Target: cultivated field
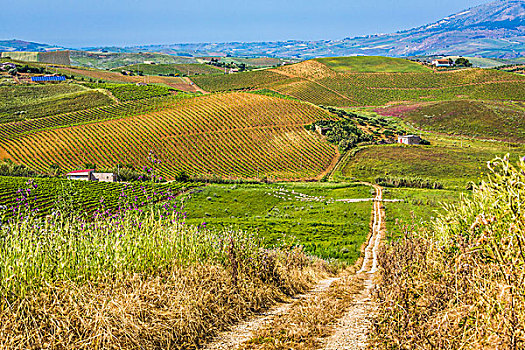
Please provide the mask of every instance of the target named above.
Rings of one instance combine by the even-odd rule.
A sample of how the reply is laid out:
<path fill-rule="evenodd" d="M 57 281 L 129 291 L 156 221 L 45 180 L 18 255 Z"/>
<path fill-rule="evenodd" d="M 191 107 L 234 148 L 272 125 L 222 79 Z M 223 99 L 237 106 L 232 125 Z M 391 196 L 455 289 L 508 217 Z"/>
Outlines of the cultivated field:
<path fill-rule="evenodd" d="M 197 77 L 193 80 L 203 89 L 209 91 L 219 91 L 268 88 L 290 96 L 320 105 L 345 106 L 378 106 L 406 101 L 414 102 L 470 99 L 503 100 L 525 100 L 525 77 L 495 70 L 469 69 L 447 72 L 434 72 L 427 68 L 415 63 L 399 59 L 371 59 L 355 57 L 340 59 L 318 59 L 269 70 L 235 74 L 226 76 L 215 76 Z"/>
<path fill-rule="evenodd" d="M 336 159 L 337 151 L 317 134 L 308 131 L 303 127 L 319 119 L 331 119 L 330 114 L 319 108 L 295 101 L 252 94 L 233 93 L 206 96 L 189 99 L 175 100 L 161 111 L 116 119 L 94 123 L 89 115 L 91 123 L 87 124 L 33 132 L 25 136 L 22 130 L 14 132 L 20 125 L 6 125 L 5 129 L 9 138 L 2 139 L 0 145 L 14 160 L 44 171 L 51 163 L 57 163 L 62 169 L 75 168 L 89 162 L 104 167 L 111 167 L 118 163 L 143 166 L 150 151 L 158 155 L 162 161 L 160 169 L 167 178 L 172 177 L 179 171 L 201 176 L 212 175 L 227 177 L 295 179 L 320 177 Z"/>

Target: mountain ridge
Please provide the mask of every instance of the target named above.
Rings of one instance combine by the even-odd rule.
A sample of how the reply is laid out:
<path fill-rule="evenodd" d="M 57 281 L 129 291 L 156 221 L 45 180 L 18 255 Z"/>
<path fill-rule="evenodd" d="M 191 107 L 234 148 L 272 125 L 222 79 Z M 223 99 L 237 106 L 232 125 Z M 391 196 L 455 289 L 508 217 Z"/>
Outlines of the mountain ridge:
<path fill-rule="evenodd" d="M 94 47 L 82 48 L 87 51 L 132 52 L 158 52 L 175 55 L 214 56 L 232 55 L 237 56 L 263 56 L 307 59 L 319 57 L 363 55 L 377 55 L 395 57 L 447 55 L 478 56 L 493 58 L 513 58 L 525 56 L 525 0 L 497 0 L 488 3 L 466 9 L 429 24 L 389 34 L 375 34 L 338 40 L 324 40 L 310 41 L 290 40 L 286 41 L 203 43 L 191 43 L 156 45 L 141 45 L 129 47 Z M 5 41 L 0 41 L 0 51 L 14 51 L 4 49 L 7 45 Z M 53 47 L 41 43 L 41 50 L 48 50 Z"/>

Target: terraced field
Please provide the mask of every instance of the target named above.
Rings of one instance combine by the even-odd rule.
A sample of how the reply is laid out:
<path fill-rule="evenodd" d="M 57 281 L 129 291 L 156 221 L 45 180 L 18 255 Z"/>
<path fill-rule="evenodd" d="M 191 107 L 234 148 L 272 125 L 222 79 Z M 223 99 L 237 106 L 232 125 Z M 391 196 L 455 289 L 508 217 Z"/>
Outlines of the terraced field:
<path fill-rule="evenodd" d="M 333 118 L 328 112 L 314 106 L 291 100 L 246 93 L 231 93 L 211 95 L 175 101 L 155 112 L 132 116 L 68 127 L 34 130 L 28 130 L 29 134 L 19 131 L 7 130 L 8 135 L 0 140 L 0 145 L 11 158 L 40 171 L 55 163 L 62 169 L 75 168 L 87 163 L 93 163 L 103 167 L 110 167 L 118 163 L 142 166 L 146 164 L 149 152 L 154 152 L 161 160 L 160 169 L 165 177 L 173 177 L 177 171 L 183 170 L 192 175 L 252 178 L 265 176 L 282 179 L 320 178 L 338 156 L 335 147 L 328 144 L 317 134 L 307 131 L 303 126 L 319 119 Z"/>

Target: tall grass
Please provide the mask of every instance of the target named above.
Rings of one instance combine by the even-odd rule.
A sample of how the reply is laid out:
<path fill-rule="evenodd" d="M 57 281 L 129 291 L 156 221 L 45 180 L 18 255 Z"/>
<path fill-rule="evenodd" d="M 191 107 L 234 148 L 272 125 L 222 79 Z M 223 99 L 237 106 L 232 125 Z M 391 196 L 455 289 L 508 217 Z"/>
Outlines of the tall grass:
<path fill-rule="evenodd" d="M 229 230 L 210 231 L 204 225 L 190 226 L 184 223 L 184 213 L 172 203 L 166 202 L 143 212 L 132 207 L 117 213 L 101 212 L 96 219 L 87 221 L 60 209 L 51 216 L 39 219 L 33 208 L 20 204 L 17 217 L 6 222 L 0 227 L 0 348 L 18 349 L 39 348 L 62 349 L 183 349 L 196 348 L 203 341 L 234 322 L 285 297 L 306 290 L 318 277 L 327 273 L 328 268 L 323 262 L 307 256 L 299 248 L 285 247 L 266 249 L 257 236 L 249 232 Z"/>
<path fill-rule="evenodd" d="M 392 187 L 397 188 L 401 187 L 416 188 L 439 189 L 443 189 L 443 184 L 437 181 L 433 181 L 429 179 L 425 179 L 420 177 L 402 177 L 384 176 L 380 176 L 375 179 L 375 182 L 379 185 L 385 187 Z"/>
<path fill-rule="evenodd" d="M 506 158 L 499 158 L 489 163 L 490 177 L 480 185 L 475 187 L 471 199 L 463 198 L 459 205 L 446 207 L 443 215 L 429 227 L 416 232 L 406 232 L 406 237 L 389 245 L 381 257 L 382 280 L 376 292 L 376 298 L 380 306 L 372 338 L 377 349 L 480 349 L 525 349 L 525 165 L 522 161 L 514 168 Z"/>

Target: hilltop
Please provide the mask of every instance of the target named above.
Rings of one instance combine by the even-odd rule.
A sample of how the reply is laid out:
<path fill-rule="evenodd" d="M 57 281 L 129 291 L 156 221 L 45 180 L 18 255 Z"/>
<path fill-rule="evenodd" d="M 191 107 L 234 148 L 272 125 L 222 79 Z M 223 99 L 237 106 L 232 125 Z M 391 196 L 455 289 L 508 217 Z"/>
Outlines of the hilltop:
<path fill-rule="evenodd" d="M 285 95 L 320 105 L 345 107 L 366 106 L 378 106 L 403 102 L 419 102 L 464 99 L 508 99 L 521 100 L 525 99 L 525 76 L 495 70 L 467 69 L 435 72 L 424 65 L 406 60 L 380 57 L 346 57 L 317 59 L 267 70 L 227 75 L 211 76 L 196 76 L 191 79 L 204 90 L 212 92 L 236 90 L 246 90 L 269 89 Z"/>

